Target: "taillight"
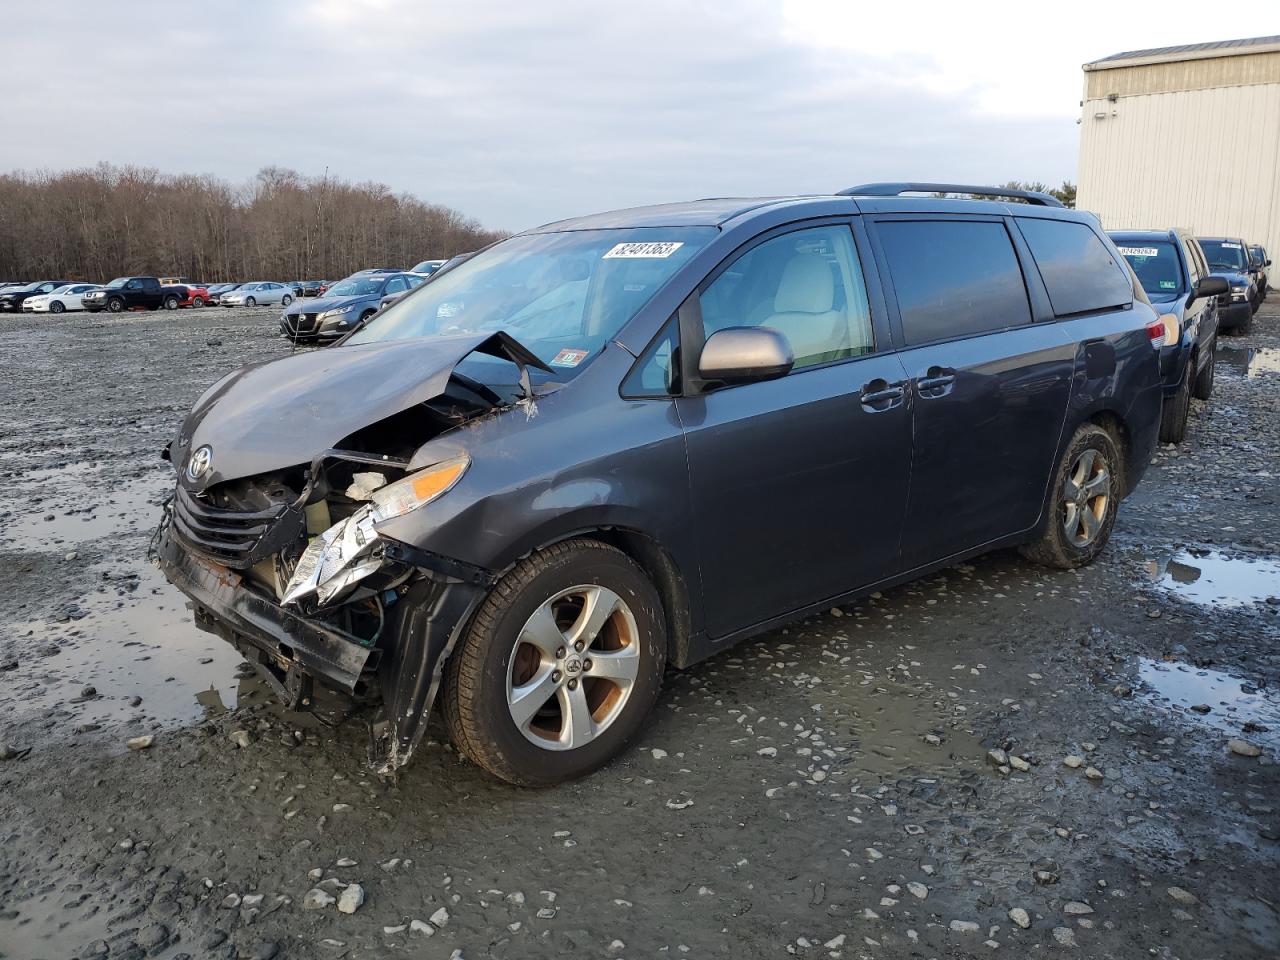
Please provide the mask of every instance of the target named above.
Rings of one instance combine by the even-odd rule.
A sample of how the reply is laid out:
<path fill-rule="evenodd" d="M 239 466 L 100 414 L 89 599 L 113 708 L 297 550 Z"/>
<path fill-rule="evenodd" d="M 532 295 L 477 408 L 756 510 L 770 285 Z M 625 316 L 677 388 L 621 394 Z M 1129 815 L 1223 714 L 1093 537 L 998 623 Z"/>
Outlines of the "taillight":
<path fill-rule="evenodd" d="M 1157 318 L 1146 325 L 1146 330 L 1151 344 L 1153 348 L 1158 350 L 1164 341 L 1166 334 L 1165 325 L 1161 319 Z"/>

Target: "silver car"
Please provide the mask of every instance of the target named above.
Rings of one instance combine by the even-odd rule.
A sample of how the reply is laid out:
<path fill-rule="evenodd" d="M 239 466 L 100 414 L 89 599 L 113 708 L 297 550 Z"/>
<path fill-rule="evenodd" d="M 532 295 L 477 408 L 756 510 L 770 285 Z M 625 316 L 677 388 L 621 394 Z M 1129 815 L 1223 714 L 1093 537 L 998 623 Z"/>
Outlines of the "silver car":
<path fill-rule="evenodd" d="M 266 281 L 245 283 L 236 289 L 221 295 L 218 302 L 225 307 L 241 306 L 250 307 L 277 304 L 287 306 L 293 302 L 294 297 L 292 288 L 282 283 Z"/>

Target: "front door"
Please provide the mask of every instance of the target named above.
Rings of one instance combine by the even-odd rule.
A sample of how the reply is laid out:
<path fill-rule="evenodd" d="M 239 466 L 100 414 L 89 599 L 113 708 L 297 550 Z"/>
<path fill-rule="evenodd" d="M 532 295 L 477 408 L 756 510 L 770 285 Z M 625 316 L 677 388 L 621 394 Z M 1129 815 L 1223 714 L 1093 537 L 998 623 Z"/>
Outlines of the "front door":
<path fill-rule="evenodd" d="M 708 634 L 716 639 L 898 572 L 899 540 L 906 501 L 911 453 L 911 424 L 900 361 L 888 347 L 887 327 L 877 336 L 853 231 L 847 221 L 764 237 L 719 270 L 698 298 L 705 337 L 727 327 L 768 326 L 787 336 L 797 360 L 791 373 L 780 379 L 715 389 L 676 401 L 686 438 Z"/>

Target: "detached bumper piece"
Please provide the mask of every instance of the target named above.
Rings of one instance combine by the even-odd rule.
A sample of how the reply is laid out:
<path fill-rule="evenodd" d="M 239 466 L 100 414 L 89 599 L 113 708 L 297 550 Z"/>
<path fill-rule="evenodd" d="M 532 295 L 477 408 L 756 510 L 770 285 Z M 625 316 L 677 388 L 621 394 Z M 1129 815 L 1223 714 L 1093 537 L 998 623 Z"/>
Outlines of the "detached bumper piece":
<path fill-rule="evenodd" d="M 302 674 L 315 676 L 350 694 L 362 694 L 377 669 L 380 651 L 360 645 L 359 640 L 324 622 L 297 615 L 245 586 L 240 575 L 227 568 L 207 561 L 186 550 L 173 534 L 173 527 L 166 525 L 158 533 L 155 554 L 166 577 L 193 601 L 196 623 L 232 643 L 256 666 L 264 668 L 282 695 L 292 700 Z"/>

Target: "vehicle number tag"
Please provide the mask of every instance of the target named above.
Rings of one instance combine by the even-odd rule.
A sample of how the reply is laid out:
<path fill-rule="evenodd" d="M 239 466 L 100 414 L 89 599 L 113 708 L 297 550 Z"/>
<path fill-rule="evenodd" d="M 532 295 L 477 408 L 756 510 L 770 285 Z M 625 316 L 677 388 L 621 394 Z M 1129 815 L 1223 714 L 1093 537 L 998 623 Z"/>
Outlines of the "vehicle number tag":
<path fill-rule="evenodd" d="M 603 259 L 664 259 L 668 257 L 682 246 L 684 242 L 656 241 L 654 242 L 625 242 L 617 244 L 603 255 Z"/>
<path fill-rule="evenodd" d="M 1158 249 L 1151 247 L 1122 247 L 1118 248 L 1120 253 L 1127 257 L 1158 257 Z"/>

